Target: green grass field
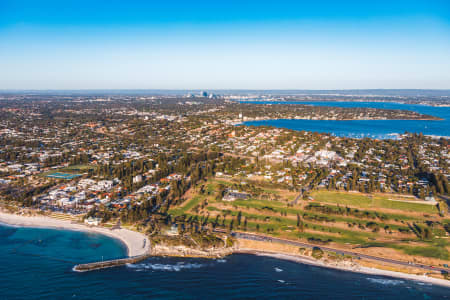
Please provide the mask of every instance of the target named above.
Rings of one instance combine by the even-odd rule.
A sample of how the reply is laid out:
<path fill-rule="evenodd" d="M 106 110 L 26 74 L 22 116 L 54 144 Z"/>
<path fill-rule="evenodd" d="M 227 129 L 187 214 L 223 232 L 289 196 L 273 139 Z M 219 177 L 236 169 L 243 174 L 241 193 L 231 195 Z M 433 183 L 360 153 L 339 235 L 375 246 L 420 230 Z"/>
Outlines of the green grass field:
<path fill-rule="evenodd" d="M 77 165 L 69 166 L 65 168 L 61 169 L 62 170 L 67 172 L 71 171 L 80 172 L 86 172 L 90 170 L 90 169 L 94 170 L 98 168 L 97 167 L 96 165 L 91 165 L 87 164 L 85 165 Z"/>
<path fill-rule="evenodd" d="M 372 247 L 386 247 L 399 250 L 406 254 L 444 259 L 448 259 L 448 242 L 439 238 L 433 238 L 429 240 L 422 240 L 409 230 L 409 223 L 424 224 L 425 219 L 437 217 L 437 208 L 432 205 L 388 200 L 389 196 L 379 195 L 370 196 L 358 193 L 354 193 L 323 191 L 316 191 L 311 194 L 315 201 L 301 201 L 297 206 L 290 206 L 281 190 L 271 190 L 281 196 L 270 200 L 256 196 L 251 198 L 225 202 L 216 198 L 220 183 L 229 187 L 233 183 L 216 180 L 210 180 L 205 184 L 202 194 L 198 186 L 192 193 L 189 199 L 180 206 L 169 211 L 172 215 L 183 215 L 204 218 L 208 217 L 213 221 L 219 214 L 218 221 L 223 228 L 228 228 L 233 220 L 233 230 L 246 230 L 294 240 L 299 239 L 307 240 L 311 238 L 338 243 Z M 330 213 L 324 213 L 319 210 L 306 209 L 305 205 L 310 203 L 322 203 L 330 208 Z M 358 208 L 357 215 L 336 210 L 338 204 L 342 209 L 346 206 Z M 433 236 L 445 236 L 445 231 L 439 226 L 433 229 Z M 201 210 L 195 210 L 195 207 L 207 200 L 208 205 Z M 303 229 L 297 227 L 297 215 L 301 217 Z M 416 241 L 418 245 L 408 245 L 408 241 Z M 391 209 L 396 211 L 383 212 L 378 209 Z M 237 224 L 239 212 L 241 216 L 241 225 Z M 254 186 L 255 191 L 266 187 Z"/>
<path fill-rule="evenodd" d="M 45 177 L 54 173 L 67 173 L 72 174 L 88 172 L 90 170 L 94 170 L 98 167 L 94 165 L 72 165 L 74 166 L 70 166 L 62 168 L 55 169 L 40 173 L 39 176 L 44 177 Z"/>
<path fill-rule="evenodd" d="M 387 197 L 375 195 L 371 197 L 362 194 L 356 193 L 321 191 L 316 191 L 311 193 L 311 197 L 317 202 L 332 203 L 362 208 L 382 208 L 399 210 L 411 212 L 432 213 L 438 213 L 437 209 L 435 205 L 396 201 L 389 200 Z"/>
<path fill-rule="evenodd" d="M 194 207 L 206 198 L 196 195 L 181 207 L 174 208 L 169 210 L 169 213 L 176 216 L 185 214 Z"/>

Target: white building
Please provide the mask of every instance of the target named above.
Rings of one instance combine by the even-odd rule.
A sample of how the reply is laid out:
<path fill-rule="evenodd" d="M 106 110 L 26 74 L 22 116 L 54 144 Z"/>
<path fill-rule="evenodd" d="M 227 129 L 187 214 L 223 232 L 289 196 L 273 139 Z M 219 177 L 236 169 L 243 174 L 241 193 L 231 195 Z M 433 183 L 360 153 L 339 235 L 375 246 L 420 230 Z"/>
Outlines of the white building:
<path fill-rule="evenodd" d="M 101 220 L 100 218 L 91 217 L 84 219 L 84 223 L 91 226 L 97 226 L 99 225 Z"/>

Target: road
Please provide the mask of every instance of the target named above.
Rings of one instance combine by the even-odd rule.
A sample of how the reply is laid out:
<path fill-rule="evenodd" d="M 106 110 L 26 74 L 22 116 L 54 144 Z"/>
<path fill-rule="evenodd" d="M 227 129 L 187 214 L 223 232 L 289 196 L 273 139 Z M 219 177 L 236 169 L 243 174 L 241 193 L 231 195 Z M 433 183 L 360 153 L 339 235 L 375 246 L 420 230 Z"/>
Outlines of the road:
<path fill-rule="evenodd" d="M 297 205 L 299 200 L 302 198 L 304 193 L 308 192 L 311 188 L 310 186 L 309 186 L 305 188 L 303 187 L 302 187 L 299 194 L 290 204 L 295 205 Z"/>
<path fill-rule="evenodd" d="M 347 255 L 354 256 L 360 258 L 368 259 L 380 262 L 388 263 L 402 266 L 419 268 L 425 270 L 429 271 L 444 272 L 450 272 L 450 268 L 437 267 L 414 263 L 412 263 L 386 258 L 368 255 L 346 250 L 342 250 L 328 247 L 319 246 L 307 243 L 277 238 L 273 237 L 269 237 L 264 235 L 236 232 L 232 232 L 232 236 L 241 239 L 260 241 L 273 242 L 284 244 L 291 245 L 299 247 L 310 248 L 317 247 L 325 251 L 334 252 L 341 255 Z"/>
<path fill-rule="evenodd" d="M 303 195 L 303 189 L 302 189 L 299 194 L 295 199 L 296 200 L 294 200 L 289 204 L 296 205 L 297 205 L 299 200 Z"/>

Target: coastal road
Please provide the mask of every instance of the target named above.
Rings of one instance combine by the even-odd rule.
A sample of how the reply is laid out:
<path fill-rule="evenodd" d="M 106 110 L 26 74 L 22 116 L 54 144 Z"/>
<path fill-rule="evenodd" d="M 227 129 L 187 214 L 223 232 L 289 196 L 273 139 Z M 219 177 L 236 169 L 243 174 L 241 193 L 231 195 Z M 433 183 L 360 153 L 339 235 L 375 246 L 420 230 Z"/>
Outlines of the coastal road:
<path fill-rule="evenodd" d="M 341 255 L 348 255 L 360 258 L 368 259 L 380 262 L 393 264 L 402 266 L 419 268 L 425 270 L 429 271 L 442 272 L 450 272 L 450 268 L 435 267 L 421 264 L 413 263 L 386 258 L 368 255 L 346 250 L 343 250 L 315 245 L 302 242 L 294 241 L 272 237 L 269 237 L 264 235 L 236 232 L 232 232 L 232 236 L 233 236 L 239 239 L 244 239 L 257 241 L 274 242 L 284 244 L 291 245 L 299 247 L 310 248 L 317 247 L 325 251 L 334 252 Z"/>

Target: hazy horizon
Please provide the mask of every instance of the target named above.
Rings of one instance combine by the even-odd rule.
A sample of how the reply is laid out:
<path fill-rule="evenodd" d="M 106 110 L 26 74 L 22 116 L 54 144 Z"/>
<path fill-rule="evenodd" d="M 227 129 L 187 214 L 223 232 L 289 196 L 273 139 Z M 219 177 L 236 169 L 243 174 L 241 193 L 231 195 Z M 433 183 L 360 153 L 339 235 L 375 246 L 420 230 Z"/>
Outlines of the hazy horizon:
<path fill-rule="evenodd" d="M 43 1 L 7 0 L 0 3 L 0 83 L 0 89 L 32 90 L 37 89 L 73 90 L 84 89 L 167 89 L 171 90 L 262 89 L 300 90 L 307 89 L 450 89 L 450 3 L 446 1 L 378 1 L 374 3 L 363 3 L 359 1 L 324 1 L 317 3 L 298 1 L 228 1 L 224 3 L 213 3 L 206 1 L 173 1 L 169 4 L 152 1 L 70 1 Z"/>
<path fill-rule="evenodd" d="M 185 95 L 190 94 L 195 95 L 201 92 L 205 92 L 222 95 L 242 95 L 247 94 L 276 95 L 285 96 L 316 95 L 362 96 L 386 96 L 391 97 L 402 96 L 422 96 L 445 97 L 450 97 L 450 89 L 336 89 L 332 90 L 314 89 L 259 89 L 28 89 L 18 89 L 14 90 L 0 89 L 0 94 L 15 94 L 19 95 L 24 94 L 51 95 L 55 94 L 96 95 Z"/>

